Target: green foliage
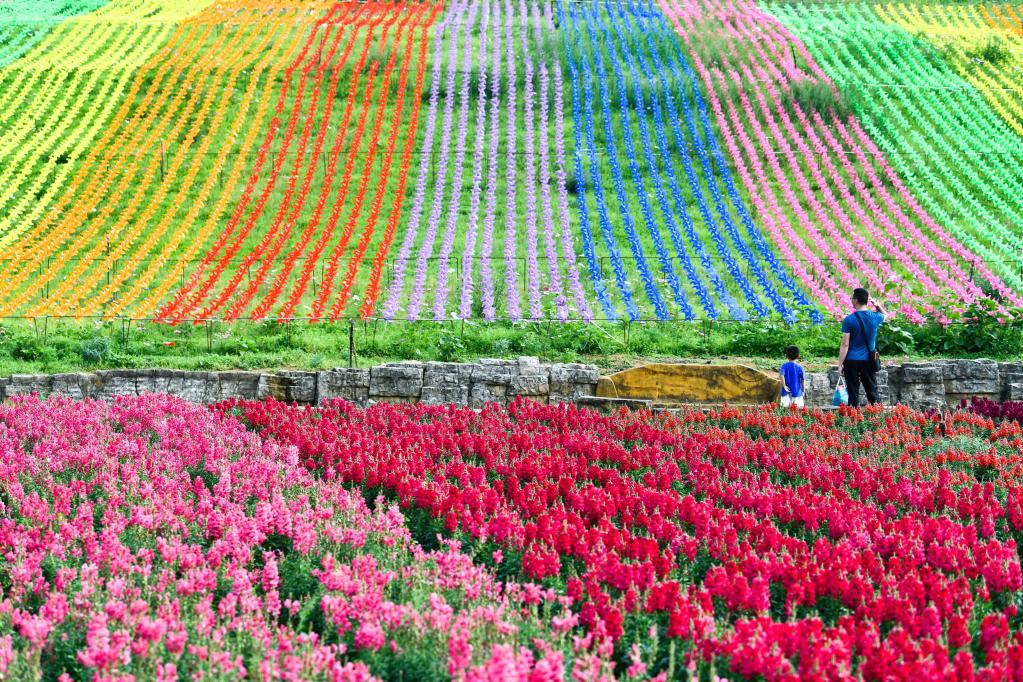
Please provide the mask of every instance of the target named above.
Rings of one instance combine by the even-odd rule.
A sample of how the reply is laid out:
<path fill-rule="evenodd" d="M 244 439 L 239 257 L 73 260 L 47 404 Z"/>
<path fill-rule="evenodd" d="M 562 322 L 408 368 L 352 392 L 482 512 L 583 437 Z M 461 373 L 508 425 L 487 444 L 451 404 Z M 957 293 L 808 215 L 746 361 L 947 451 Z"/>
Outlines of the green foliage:
<path fill-rule="evenodd" d="M 25 335 L 13 335 L 4 333 L 0 335 L 0 353 L 8 354 L 11 359 L 32 363 L 45 363 L 54 359 L 54 351 L 47 347 L 37 337 Z"/>
<path fill-rule="evenodd" d="M 826 116 L 832 111 L 843 120 L 852 113 L 852 107 L 843 95 L 834 91 L 830 85 L 824 82 L 816 80 L 800 79 L 792 82 L 788 91 L 784 96 L 783 103 L 790 113 L 794 115 L 794 104 L 798 104 L 801 110 L 808 116 L 816 112 Z"/>
<path fill-rule="evenodd" d="M 98 336 L 84 341 L 79 345 L 78 350 L 79 355 L 85 363 L 93 364 L 107 361 L 112 357 L 110 340 L 104 336 Z"/>
<path fill-rule="evenodd" d="M 440 361 L 455 361 L 465 353 L 465 344 L 463 338 L 456 333 L 445 328 L 441 330 L 437 346 L 437 356 Z"/>
<path fill-rule="evenodd" d="M 356 361 L 361 367 L 404 359 L 468 362 L 485 357 L 535 355 L 548 362 L 590 362 L 609 368 L 627 367 L 646 360 L 701 361 L 737 359 L 767 368 L 774 367 L 788 344 L 799 345 L 804 361 L 834 363 L 841 336 L 838 320 L 819 325 L 802 322 L 789 324 L 777 317 L 744 321 L 697 321 L 581 323 L 433 322 L 354 323 Z M 0 325 L 0 376 L 16 373 L 64 372 L 102 368 L 165 367 L 207 371 L 231 369 L 255 370 L 287 367 L 315 369 L 348 365 L 348 323 L 309 325 L 243 321 L 205 325 L 137 325 L 125 331 L 119 323 L 51 322 L 48 328 L 21 320 Z M 1023 358 L 1023 322 L 1002 321 L 1021 317 L 1020 312 L 999 310 L 997 302 L 982 302 L 962 312 L 946 310 L 944 318 L 913 325 L 897 315 L 880 329 L 877 348 L 886 357 L 988 357 L 994 359 Z"/>
<path fill-rule="evenodd" d="M 916 345 L 916 340 L 913 332 L 914 328 L 896 321 L 886 323 L 878 334 L 876 347 L 879 353 L 884 356 L 901 355 L 909 355 L 914 352 Z"/>
<path fill-rule="evenodd" d="M 1008 323 L 1003 322 L 1006 318 L 998 311 L 998 302 L 985 300 L 973 304 L 961 313 L 951 312 L 948 322 L 932 320 L 914 329 L 915 351 L 924 355 L 969 356 L 986 356 L 994 358 L 1004 358 L 1017 356 L 1023 347 L 1023 326 L 1018 319 Z"/>
<path fill-rule="evenodd" d="M 971 58 L 985 61 L 993 65 L 998 66 L 1005 64 L 1011 60 L 1011 53 L 999 36 L 991 36 L 985 43 L 973 49 L 966 50 L 966 55 Z"/>

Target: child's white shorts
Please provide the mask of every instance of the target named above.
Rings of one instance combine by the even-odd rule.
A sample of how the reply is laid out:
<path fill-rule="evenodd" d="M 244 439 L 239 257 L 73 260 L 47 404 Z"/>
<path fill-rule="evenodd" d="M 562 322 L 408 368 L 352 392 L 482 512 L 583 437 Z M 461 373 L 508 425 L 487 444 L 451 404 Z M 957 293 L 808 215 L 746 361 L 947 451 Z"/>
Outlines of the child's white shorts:
<path fill-rule="evenodd" d="M 798 408 L 804 408 L 804 397 L 802 396 L 794 398 L 790 396 L 781 396 L 781 403 L 782 407 L 787 408 L 794 404 Z"/>

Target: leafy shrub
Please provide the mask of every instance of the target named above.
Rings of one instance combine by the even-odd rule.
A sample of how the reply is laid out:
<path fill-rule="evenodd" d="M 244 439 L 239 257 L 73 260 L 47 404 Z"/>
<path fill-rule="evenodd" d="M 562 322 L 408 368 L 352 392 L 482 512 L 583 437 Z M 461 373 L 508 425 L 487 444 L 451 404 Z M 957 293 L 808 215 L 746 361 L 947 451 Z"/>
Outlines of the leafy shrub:
<path fill-rule="evenodd" d="M 97 336 L 82 342 L 78 348 L 78 353 L 84 362 L 93 364 L 108 361 L 111 357 L 111 345 L 109 339 L 104 336 Z"/>
<path fill-rule="evenodd" d="M 826 117 L 832 112 L 840 118 L 844 119 L 852 113 L 852 107 L 843 95 L 834 91 L 831 85 L 821 81 L 805 79 L 800 79 L 792 82 L 788 91 L 785 95 L 783 103 L 788 110 L 794 114 L 794 104 L 798 104 L 801 110 L 808 115 L 818 112 Z"/>
<path fill-rule="evenodd" d="M 1007 63 L 1011 58 L 1011 54 L 1009 50 L 998 36 L 991 36 L 986 43 L 973 49 L 966 51 L 967 56 L 971 58 L 985 61 L 993 65 L 1001 65 Z"/>
<path fill-rule="evenodd" d="M 466 350 L 464 342 L 459 334 L 446 328 L 441 330 L 437 344 L 437 356 L 439 360 L 447 362 L 457 361 L 463 359 Z"/>
<path fill-rule="evenodd" d="M 44 363 L 53 361 L 55 355 L 52 348 L 48 347 L 42 340 L 35 336 L 21 335 L 5 336 L 0 343 L 0 348 L 5 349 L 11 358 L 22 361 Z"/>

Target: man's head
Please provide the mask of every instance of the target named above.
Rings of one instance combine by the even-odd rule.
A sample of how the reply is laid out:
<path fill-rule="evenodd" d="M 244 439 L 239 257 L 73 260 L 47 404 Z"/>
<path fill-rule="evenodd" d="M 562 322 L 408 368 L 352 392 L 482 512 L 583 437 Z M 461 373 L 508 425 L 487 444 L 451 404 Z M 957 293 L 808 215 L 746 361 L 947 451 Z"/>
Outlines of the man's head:
<path fill-rule="evenodd" d="M 852 301 L 855 306 L 863 306 L 867 304 L 869 299 L 869 292 L 864 288 L 855 288 L 852 293 Z"/>

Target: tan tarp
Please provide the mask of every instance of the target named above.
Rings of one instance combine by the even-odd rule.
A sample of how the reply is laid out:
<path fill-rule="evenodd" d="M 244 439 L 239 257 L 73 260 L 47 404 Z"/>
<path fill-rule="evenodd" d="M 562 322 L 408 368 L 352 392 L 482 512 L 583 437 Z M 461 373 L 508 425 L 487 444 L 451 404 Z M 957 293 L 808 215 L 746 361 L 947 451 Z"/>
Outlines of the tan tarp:
<path fill-rule="evenodd" d="M 713 403 L 750 404 L 767 403 L 778 400 L 781 387 L 780 377 L 743 365 L 652 364 L 622 371 L 600 379 L 596 393 L 598 397 L 649 399 L 659 403 Z"/>

